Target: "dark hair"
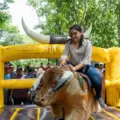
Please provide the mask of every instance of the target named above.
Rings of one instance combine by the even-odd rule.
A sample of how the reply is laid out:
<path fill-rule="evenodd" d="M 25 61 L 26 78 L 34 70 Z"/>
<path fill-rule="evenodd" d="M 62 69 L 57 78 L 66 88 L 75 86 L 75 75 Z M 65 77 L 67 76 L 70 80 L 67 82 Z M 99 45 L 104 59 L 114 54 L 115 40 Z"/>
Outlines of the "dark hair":
<path fill-rule="evenodd" d="M 95 65 L 95 68 L 99 68 L 99 64 L 97 62 Z"/>
<path fill-rule="evenodd" d="M 33 68 L 29 67 L 28 70 L 29 74 L 31 72 L 33 72 Z"/>
<path fill-rule="evenodd" d="M 22 67 L 17 67 L 16 71 L 22 71 L 23 70 Z"/>
<path fill-rule="evenodd" d="M 75 25 L 77 24 L 73 25 L 69 28 L 69 32 L 74 29 L 75 30 L 80 31 L 78 32 L 83 32 L 82 27 L 79 25 Z M 84 40 L 84 36 L 82 34 L 81 36 L 79 44 L 79 47 L 81 47 Z M 72 39 L 70 39 L 70 43 L 72 43 Z"/>

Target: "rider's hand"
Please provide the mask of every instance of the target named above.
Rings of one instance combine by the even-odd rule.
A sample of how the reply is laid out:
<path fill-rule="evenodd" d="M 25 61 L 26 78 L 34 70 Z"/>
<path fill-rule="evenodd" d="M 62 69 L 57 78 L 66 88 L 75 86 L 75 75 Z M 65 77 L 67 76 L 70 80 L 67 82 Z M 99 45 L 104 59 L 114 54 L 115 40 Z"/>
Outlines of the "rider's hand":
<path fill-rule="evenodd" d="M 76 68 L 74 67 L 72 67 L 72 70 L 76 71 Z"/>
<path fill-rule="evenodd" d="M 64 66 L 65 64 L 66 63 L 61 63 L 60 66 Z"/>
<path fill-rule="evenodd" d="M 72 71 L 76 71 L 76 67 L 72 66 L 71 64 L 70 67 Z"/>

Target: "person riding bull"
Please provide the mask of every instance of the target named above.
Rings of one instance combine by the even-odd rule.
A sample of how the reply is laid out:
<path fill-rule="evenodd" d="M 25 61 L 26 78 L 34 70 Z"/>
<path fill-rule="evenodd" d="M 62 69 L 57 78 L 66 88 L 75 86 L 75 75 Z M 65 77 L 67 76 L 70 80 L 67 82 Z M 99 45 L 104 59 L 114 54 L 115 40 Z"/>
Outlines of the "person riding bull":
<path fill-rule="evenodd" d="M 69 43 L 66 43 L 63 55 L 61 57 L 61 64 L 65 64 L 68 58 L 68 55 L 70 55 L 70 59 L 69 60 L 73 67 L 72 68 L 74 71 L 81 72 L 87 75 L 91 81 L 92 84 L 95 89 L 96 93 L 96 97 L 98 101 L 102 108 L 106 107 L 105 106 L 105 105 L 101 97 L 102 85 L 102 81 L 99 74 L 97 72 L 93 65 L 91 63 L 92 49 L 92 45 L 90 41 L 90 40 L 84 38 L 84 35 L 83 35 L 81 26 L 77 25 L 72 25 L 74 26 L 71 26 L 69 30 L 69 34 L 71 38 L 68 42 Z"/>
<path fill-rule="evenodd" d="M 70 59 L 69 60 L 72 67 L 71 67 L 73 71 L 75 71 L 83 73 L 87 75 L 91 81 L 92 85 L 95 89 L 96 93 L 96 98 L 103 109 L 105 106 L 105 105 L 101 97 L 102 87 L 102 80 L 100 76 L 97 72 L 93 65 L 91 63 L 92 49 L 92 45 L 90 41 L 84 37 L 85 35 L 85 33 L 83 34 L 81 26 L 77 25 L 75 25 L 71 26 L 69 30 L 69 34 L 71 38 L 69 39 L 67 39 L 67 44 L 65 40 L 66 38 L 65 36 L 64 38 L 58 37 L 56 40 L 56 36 L 42 35 L 41 36 L 35 33 L 28 29 L 23 20 L 22 18 L 22 21 L 23 27 L 25 31 L 28 35 L 28 36 L 37 41 L 41 43 L 44 42 L 42 43 L 62 44 L 66 43 L 64 51 L 62 56 L 61 57 L 60 61 L 61 65 L 65 64 L 67 62 L 68 58 L 69 54 L 70 55 Z M 62 82 L 73 78 L 74 74 L 72 71 L 69 71 L 65 70 L 62 76 L 59 80 L 59 83 L 56 88 L 57 90 L 63 82 Z M 35 83 L 31 89 L 31 97 L 32 99 L 35 94 L 35 92 L 39 85 L 40 81 L 42 78 L 44 74 L 43 72 L 37 79 Z M 43 40 L 47 39 L 46 40 L 46 41 Z"/>

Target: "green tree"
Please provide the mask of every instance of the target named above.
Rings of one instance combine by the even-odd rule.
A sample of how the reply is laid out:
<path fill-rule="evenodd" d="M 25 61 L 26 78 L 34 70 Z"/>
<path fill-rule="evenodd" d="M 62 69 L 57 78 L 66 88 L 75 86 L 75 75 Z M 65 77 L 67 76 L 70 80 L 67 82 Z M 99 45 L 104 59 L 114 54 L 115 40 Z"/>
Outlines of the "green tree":
<path fill-rule="evenodd" d="M 21 34 L 20 36 L 20 32 L 16 26 L 8 26 L 4 32 L 3 37 L 1 39 L 0 44 L 4 46 L 11 45 L 21 44 L 25 42 L 23 42 L 23 37 Z"/>
<path fill-rule="evenodd" d="M 118 0 L 108 0 L 110 1 L 104 0 L 36 0 L 38 1 L 32 0 L 28 0 L 28 4 L 32 6 L 36 11 L 38 16 L 39 21 L 40 21 L 39 25 L 37 25 L 38 28 L 42 28 L 44 34 L 61 34 L 65 35 L 68 34 L 68 28 L 73 24 L 78 24 L 82 25 L 85 29 L 88 28 L 91 23 L 92 23 L 93 27 L 91 39 L 94 45 L 102 47 L 106 47 L 106 48 L 114 46 L 120 46 L 120 21 L 120 1 Z M 42 22 L 41 18 L 45 18 L 47 20 Z"/>
<path fill-rule="evenodd" d="M 18 60 L 10 62 L 16 67 L 16 66 L 20 66 L 24 67 L 30 65 L 35 67 L 39 67 L 41 62 L 42 63 L 43 63 L 44 66 L 47 66 L 48 62 L 54 66 L 56 65 L 56 59 L 48 59 L 50 60 L 46 59 L 25 59 L 23 60 Z"/>
<path fill-rule="evenodd" d="M 8 25 L 11 21 L 11 15 L 7 13 L 9 12 L 7 11 L 9 7 L 9 4 L 13 2 L 13 0 L 4 0 L 0 2 L 0 43 L 2 38 L 3 39 L 4 38 L 4 34 L 8 26 Z"/>
<path fill-rule="evenodd" d="M 23 42 L 23 36 L 20 35 L 20 33 L 19 29 L 15 26 L 10 25 L 11 21 L 11 16 L 12 15 L 8 14 L 9 6 L 10 3 L 13 3 L 13 0 L 3 0 L 3 4 L 1 1 L 0 4 L 1 2 L 0 7 L 0 45 L 7 46 L 5 45 L 9 45 L 22 44 Z"/>
<path fill-rule="evenodd" d="M 14 0 L 3 0 L 3 3 L 1 0 L 0 5 L 0 30 L 5 29 L 10 21 L 11 19 L 11 15 L 7 13 L 9 12 L 7 11 L 9 7 L 9 4 L 14 2 L 12 1 Z"/>

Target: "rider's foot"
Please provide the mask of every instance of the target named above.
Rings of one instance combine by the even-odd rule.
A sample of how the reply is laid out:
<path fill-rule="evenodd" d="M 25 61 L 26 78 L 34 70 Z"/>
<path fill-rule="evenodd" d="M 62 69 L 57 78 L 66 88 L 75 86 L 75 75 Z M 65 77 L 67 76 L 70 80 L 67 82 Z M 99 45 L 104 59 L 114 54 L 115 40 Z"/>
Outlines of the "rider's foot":
<path fill-rule="evenodd" d="M 103 100 L 101 99 L 103 98 L 99 98 L 98 101 L 101 107 L 103 108 L 107 107 L 106 106 Z"/>

